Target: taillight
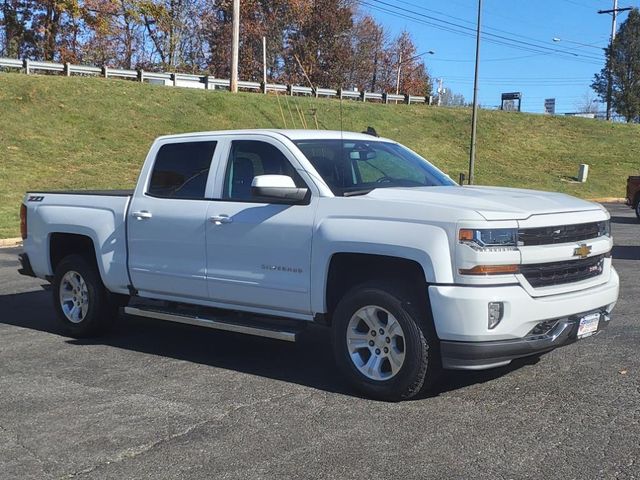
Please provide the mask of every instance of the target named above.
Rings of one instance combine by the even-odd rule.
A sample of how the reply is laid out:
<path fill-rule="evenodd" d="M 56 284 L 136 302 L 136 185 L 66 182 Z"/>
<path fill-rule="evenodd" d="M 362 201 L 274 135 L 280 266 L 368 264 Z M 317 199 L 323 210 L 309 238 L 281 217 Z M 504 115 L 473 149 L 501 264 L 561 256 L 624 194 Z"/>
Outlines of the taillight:
<path fill-rule="evenodd" d="M 26 205 L 22 204 L 20 210 L 20 224 L 21 236 L 24 241 L 27 237 L 27 209 Z"/>

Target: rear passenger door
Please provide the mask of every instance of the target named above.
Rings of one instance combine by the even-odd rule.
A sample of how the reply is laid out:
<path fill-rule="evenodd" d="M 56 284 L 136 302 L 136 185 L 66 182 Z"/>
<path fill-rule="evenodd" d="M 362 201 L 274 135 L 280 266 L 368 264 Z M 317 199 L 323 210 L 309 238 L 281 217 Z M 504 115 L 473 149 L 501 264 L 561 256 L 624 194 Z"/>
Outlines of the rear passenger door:
<path fill-rule="evenodd" d="M 205 230 L 207 207 L 207 193 L 215 164 L 214 159 L 217 143 L 215 139 L 182 141 L 172 139 L 155 146 L 149 156 L 154 157 L 153 162 L 147 161 L 140 177 L 148 179 L 138 185 L 129 210 L 128 223 L 129 268 L 133 286 L 144 296 L 181 300 L 196 299 L 207 299 Z"/>
<path fill-rule="evenodd" d="M 280 312 L 308 314 L 310 310 L 310 269 L 312 230 L 317 200 L 312 182 L 303 179 L 305 172 L 299 172 L 296 160 L 286 147 L 272 138 L 233 140 L 225 153 L 226 165 L 220 165 L 218 176 L 223 176 L 222 185 L 218 185 L 215 200 L 211 201 L 207 215 L 207 271 L 210 299 L 217 303 L 248 306 Z M 305 205 L 266 203 L 253 197 L 251 193 L 251 182 L 255 176 L 269 174 L 291 176 L 297 187 L 308 187 L 312 193 Z"/>

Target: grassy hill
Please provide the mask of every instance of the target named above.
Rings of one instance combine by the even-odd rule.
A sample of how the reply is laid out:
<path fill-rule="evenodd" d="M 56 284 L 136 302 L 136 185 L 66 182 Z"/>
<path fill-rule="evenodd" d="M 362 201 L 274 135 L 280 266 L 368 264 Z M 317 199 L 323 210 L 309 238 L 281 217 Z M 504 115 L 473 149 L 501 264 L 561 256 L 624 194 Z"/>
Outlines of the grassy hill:
<path fill-rule="evenodd" d="M 92 188 L 125 188 L 133 186 L 148 147 L 155 137 L 170 133 L 237 128 L 284 127 L 280 106 L 289 127 L 301 128 L 300 111 L 310 128 L 315 128 L 315 119 L 321 129 L 340 129 L 340 106 L 337 100 L 266 96 L 252 93 L 233 95 L 223 92 L 209 92 L 149 85 L 126 81 L 91 78 L 0 74 L 0 239 L 18 235 L 18 208 L 24 191 L 31 189 Z M 623 196 L 626 175 L 638 173 L 640 148 L 640 126 L 607 123 L 584 119 L 485 111 L 481 111 L 479 117 L 477 157 L 477 183 L 561 191 L 582 197 Z M 470 110 L 416 106 L 367 104 L 345 100 L 343 104 L 343 125 L 345 130 L 361 131 L 368 125 L 374 126 L 381 135 L 400 141 L 422 154 L 457 180 L 459 172 L 467 171 L 470 116 Z M 587 184 L 569 183 L 581 162 L 591 165 Z"/>

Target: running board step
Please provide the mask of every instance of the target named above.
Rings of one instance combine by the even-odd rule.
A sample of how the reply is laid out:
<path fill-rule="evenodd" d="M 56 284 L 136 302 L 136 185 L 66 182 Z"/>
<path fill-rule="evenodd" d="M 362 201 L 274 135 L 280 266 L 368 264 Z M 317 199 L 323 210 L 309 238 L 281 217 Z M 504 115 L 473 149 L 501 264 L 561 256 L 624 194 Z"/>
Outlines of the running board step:
<path fill-rule="evenodd" d="M 134 316 L 145 317 L 173 322 L 199 326 L 220 330 L 292 342 L 296 341 L 297 336 L 300 332 L 302 328 L 283 328 L 283 326 L 272 323 L 270 324 L 262 324 L 265 322 L 245 322 L 236 321 L 232 322 L 195 313 L 179 313 L 135 306 L 128 306 L 124 308 L 124 313 Z"/>

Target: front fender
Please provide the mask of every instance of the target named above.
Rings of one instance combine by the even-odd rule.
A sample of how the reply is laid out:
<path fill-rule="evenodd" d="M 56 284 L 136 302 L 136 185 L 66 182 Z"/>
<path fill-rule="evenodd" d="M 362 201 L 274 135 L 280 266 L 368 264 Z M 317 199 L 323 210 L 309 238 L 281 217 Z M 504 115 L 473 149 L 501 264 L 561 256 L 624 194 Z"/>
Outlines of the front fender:
<path fill-rule="evenodd" d="M 453 283 L 453 274 L 451 266 L 451 253 L 446 230 L 432 225 L 396 220 L 337 218 L 327 218 L 317 225 L 315 233 L 311 259 L 312 276 L 311 281 L 311 307 L 313 312 L 326 312 L 326 291 L 331 257 L 337 253 L 353 253 L 390 256 L 415 261 L 421 266 L 427 283 Z"/>

